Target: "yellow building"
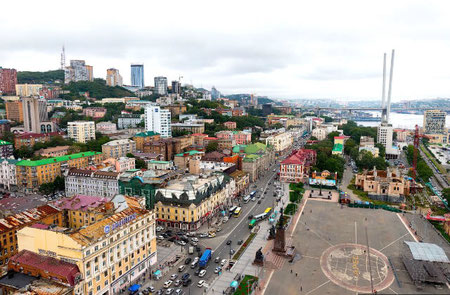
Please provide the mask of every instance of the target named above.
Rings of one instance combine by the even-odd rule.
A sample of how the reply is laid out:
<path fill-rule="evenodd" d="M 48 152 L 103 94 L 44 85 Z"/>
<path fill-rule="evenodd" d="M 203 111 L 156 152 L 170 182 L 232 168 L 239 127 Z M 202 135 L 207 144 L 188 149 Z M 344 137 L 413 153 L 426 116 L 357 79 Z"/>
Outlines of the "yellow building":
<path fill-rule="evenodd" d="M 39 188 L 39 186 L 45 183 L 53 182 L 57 176 L 61 176 L 64 169 L 75 168 L 82 169 L 92 165 L 100 164 L 103 159 L 102 153 L 98 152 L 82 152 L 80 153 L 74 154 L 38 160 L 34 161 L 30 160 L 23 160 L 16 163 L 16 170 L 17 184 L 19 188 L 23 188 L 29 190 L 35 190 Z"/>
<path fill-rule="evenodd" d="M 77 265 L 84 279 L 74 287 L 74 294 L 92 295 L 97 294 L 119 294 L 121 289 L 126 289 L 139 277 L 156 262 L 156 248 L 155 221 L 153 212 L 131 206 L 126 209 L 107 218 L 81 229 L 74 229 L 59 227 L 48 227 L 44 226 L 34 227 L 25 227 L 17 233 L 19 249 L 54 257 Z"/>
<path fill-rule="evenodd" d="M 209 221 L 215 214 L 224 209 L 226 205 L 231 205 L 231 200 L 235 193 L 235 183 L 234 179 L 225 174 L 219 173 L 214 173 L 205 178 L 193 175 L 188 176 L 180 180 L 175 180 L 171 182 L 165 187 L 157 190 L 155 196 L 156 201 L 155 206 L 156 217 L 158 225 L 185 230 L 196 230 L 204 223 Z"/>
<path fill-rule="evenodd" d="M 40 91 L 43 87 L 43 85 L 41 84 L 16 84 L 15 89 L 16 87 L 16 95 L 21 97 L 38 96 L 40 95 Z"/>

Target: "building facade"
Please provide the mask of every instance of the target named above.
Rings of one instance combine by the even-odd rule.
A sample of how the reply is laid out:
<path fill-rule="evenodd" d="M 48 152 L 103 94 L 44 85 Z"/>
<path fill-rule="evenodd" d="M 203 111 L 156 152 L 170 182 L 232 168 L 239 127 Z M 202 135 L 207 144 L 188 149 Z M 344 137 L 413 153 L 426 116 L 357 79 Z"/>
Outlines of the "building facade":
<path fill-rule="evenodd" d="M 135 86 L 139 88 L 139 89 L 144 88 L 145 85 L 144 80 L 144 65 L 142 64 L 131 64 L 131 86 Z"/>
<path fill-rule="evenodd" d="M 100 164 L 103 159 L 102 153 L 96 152 L 83 152 L 75 154 L 67 155 L 59 157 L 50 158 L 33 161 L 31 160 L 23 160 L 16 163 L 17 171 L 16 169 L 17 183 L 19 188 L 29 191 L 37 190 L 43 183 L 53 182 L 57 176 L 61 176 L 68 169 L 73 168 L 77 168 L 81 169 Z"/>
<path fill-rule="evenodd" d="M 1 159 L 0 162 L 0 187 L 9 191 L 12 191 L 14 187 L 15 188 L 17 184 L 16 171 L 16 163 L 20 161 L 13 159 Z"/>
<path fill-rule="evenodd" d="M 134 138 L 133 136 L 133 141 L 135 141 L 136 145 L 136 150 L 142 152 L 144 149 L 144 144 L 160 140 L 161 138 L 160 134 L 152 131 L 148 131 L 146 132 L 142 132 L 135 134 Z"/>
<path fill-rule="evenodd" d="M 106 80 L 106 84 L 113 87 L 116 86 L 123 86 L 123 80 L 121 75 L 120 74 L 118 69 L 110 68 L 111 69 L 107 69 Z"/>
<path fill-rule="evenodd" d="M 40 96 L 43 85 L 41 84 L 16 84 L 15 89 L 16 87 L 16 95 L 21 97 Z"/>
<path fill-rule="evenodd" d="M 183 123 L 172 123 L 171 125 L 172 131 L 186 131 L 192 134 L 193 133 L 203 133 L 205 130 L 205 125 L 202 123 L 185 122 Z"/>
<path fill-rule="evenodd" d="M 94 121 L 75 121 L 73 122 L 68 122 L 67 130 L 69 138 L 73 139 L 77 142 L 84 143 L 91 140 L 95 140 L 96 136 L 95 135 L 95 125 Z"/>
<path fill-rule="evenodd" d="M 309 179 L 310 168 L 315 164 L 317 155 L 315 150 L 303 149 L 295 151 L 288 157 L 280 163 L 280 182 L 286 182 L 293 183 L 304 182 Z"/>
<path fill-rule="evenodd" d="M 159 94 L 160 95 L 167 95 L 168 82 L 166 77 L 159 76 L 154 78 L 155 89 L 155 93 Z"/>
<path fill-rule="evenodd" d="M 114 140 L 106 143 L 102 145 L 102 151 L 105 157 L 108 158 L 114 158 L 116 159 L 121 157 L 125 157 L 128 153 L 132 153 L 136 152 L 136 144 L 137 143 L 132 140 L 128 139 L 122 139 L 118 140 Z"/>
<path fill-rule="evenodd" d="M 104 197 L 111 198 L 119 193 L 118 181 L 120 173 L 116 172 L 95 171 L 83 169 L 72 168 L 66 172 L 65 179 L 65 188 L 66 196 L 73 196 L 78 194 L 83 195 Z"/>
<path fill-rule="evenodd" d="M 0 158 L 8 158 L 13 155 L 14 148 L 12 143 L 2 140 L 0 140 Z"/>
<path fill-rule="evenodd" d="M 88 117 L 92 117 L 94 119 L 99 119 L 105 116 L 107 111 L 106 108 L 100 107 L 89 107 L 83 109 L 83 115 Z"/>
<path fill-rule="evenodd" d="M 272 135 L 266 138 L 266 145 L 270 145 L 273 146 L 275 151 L 277 152 L 281 152 L 286 150 L 292 146 L 293 140 L 293 139 L 290 133 L 286 132 L 282 132 L 274 135 Z"/>
<path fill-rule="evenodd" d="M 6 119 L 11 120 L 19 123 L 23 122 L 23 110 L 22 101 L 7 101 L 5 102 L 6 114 Z"/>
<path fill-rule="evenodd" d="M 149 105 L 145 107 L 145 131 L 152 131 L 160 134 L 164 138 L 168 138 L 172 136 L 171 121 L 171 114 L 169 110 L 163 109 L 162 110 L 159 106 Z"/>
<path fill-rule="evenodd" d="M 119 294 L 122 289 L 126 289 L 152 267 L 156 262 L 156 248 L 155 221 L 153 212 L 135 207 L 130 207 L 102 220 L 81 229 L 46 227 L 26 227 L 18 232 L 19 247 L 24 250 L 49 255 L 61 260 L 76 264 L 81 272 L 83 279 L 73 294 L 93 295 Z"/>
<path fill-rule="evenodd" d="M 446 123 L 446 118 L 447 114 L 445 111 L 437 110 L 426 110 L 424 113 L 423 123 L 424 133 L 427 134 L 444 134 L 446 130 L 445 131 Z"/>
<path fill-rule="evenodd" d="M 0 67 L 0 93 L 3 95 L 14 95 L 15 93 L 15 87 L 17 83 L 17 73 L 16 69 L 8 69 Z"/>
<path fill-rule="evenodd" d="M 138 127 L 139 124 L 141 124 L 143 119 L 144 119 L 144 115 L 138 114 L 123 114 L 118 117 L 118 129 L 125 129 L 134 128 Z"/>
<path fill-rule="evenodd" d="M 22 100 L 23 111 L 24 127 L 25 132 L 40 133 L 48 133 L 56 131 L 53 123 L 48 120 L 47 103 L 45 99 L 39 99 L 35 97 L 23 97 Z"/>
<path fill-rule="evenodd" d="M 96 124 L 96 131 L 104 134 L 108 134 L 117 132 L 117 128 L 116 124 L 108 121 L 109 122 L 100 122 Z"/>
<path fill-rule="evenodd" d="M 35 154 L 45 157 L 55 157 L 67 155 L 69 152 L 70 146 L 55 146 L 57 147 L 52 147 L 44 149 L 41 149 L 35 152 Z"/>
<path fill-rule="evenodd" d="M 93 70 L 92 66 L 90 66 L 86 65 L 84 60 L 71 60 L 70 62 L 70 66 L 66 67 L 64 71 L 65 71 L 65 84 L 69 84 L 70 82 L 87 81 L 93 81 Z"/>
<path fill-rule="evenodd" d="M 210 222 L 212 218 L 227 206 L 231 204 L 232 197 L 235 195 L 235 183 L 232 177 L 219 173 L 214 173 L 205 178 L 194 176 L 188 176 L 180 180 L 174 180 L 165 187 L 157 190 L 155 195 L 156 199 L 155 210 L 158 225 L 162 225 L 171 228 L 196 231 L 202 224 Z"/>
<path fill-rule="evenodd" d="M 53 138 L 58 136 L 60 137 L 64 136 L 64 133 L 60 132 L 54 132 L 50 133 L 29 133 L 19 134 L 14 137 L 14 145 L 17 150 L 23 146 L 28 146 L 32 147 L 33 146 L 37 143 L 42 143 L 50 141 Z"/>

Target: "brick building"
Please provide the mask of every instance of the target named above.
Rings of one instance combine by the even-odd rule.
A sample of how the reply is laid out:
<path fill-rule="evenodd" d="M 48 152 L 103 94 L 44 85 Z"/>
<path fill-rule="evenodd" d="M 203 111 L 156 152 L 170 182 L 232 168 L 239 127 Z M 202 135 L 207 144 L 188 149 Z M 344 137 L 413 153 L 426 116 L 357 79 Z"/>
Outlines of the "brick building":
<path fill-rule="evenodd" d="M 1 68 L 0 66 L 0 93 L 4 95 L 14 95 L 16 92 L 17 76 L 17 72 L 15 69 L 11 69 Z"/>

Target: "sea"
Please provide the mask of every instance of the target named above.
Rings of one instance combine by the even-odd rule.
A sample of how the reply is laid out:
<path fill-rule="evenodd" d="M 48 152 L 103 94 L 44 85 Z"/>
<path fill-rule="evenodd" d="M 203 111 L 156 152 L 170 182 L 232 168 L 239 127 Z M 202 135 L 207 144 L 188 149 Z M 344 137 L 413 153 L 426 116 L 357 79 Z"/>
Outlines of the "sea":
<path fill-rule="evenodd" d="M 395 128 L 414 129 L 416 124 L 420 127 L 424 126 L 423 125 L 423 114 L 410 114 L 391 112 L 389 122 Z M 371 127 L 377 127 L 381 122 L 367 121 L 356 121 L 359 125 Z M 375 111 L 371 111 L 366 113 L 371 113 L 373 117 L 381 117 L 381 112 Z M 450 129 L 450 115 L 446 115 L 446 127 Z"/>

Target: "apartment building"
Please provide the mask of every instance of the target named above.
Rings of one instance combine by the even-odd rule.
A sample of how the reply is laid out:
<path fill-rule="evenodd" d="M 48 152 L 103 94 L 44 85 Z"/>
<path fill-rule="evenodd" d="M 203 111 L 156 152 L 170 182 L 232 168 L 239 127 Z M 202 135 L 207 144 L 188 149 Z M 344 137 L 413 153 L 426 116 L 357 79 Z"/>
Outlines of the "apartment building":
<path fill-rule="evenodd" d="M 220 132 L 216 132 L 215 136 L 220 140 L 221 139 L 232 140 L 236 145 L 240 145 L 247 144 L 251 143 L 251 132 L 247 131 L 218 131 Z"/>
<path fill-rule="evenodd" d="M 2 140 L 0 140 L 0 158 L 8 158 L 13 155 L 14 148 L 12 143 Z"/>
<path fill-rule="evenodd" d="M 0 159 L 0 187 L 9 191 L 11 191 L 13 187 L 17 186 L 16 169 L 16 163 L 20 161 L 13 159 Z"/>
<path fill-rule="evenodd" d="M 26 227 L 18 231 L 18 242 L 20 250 L 25 250 L 35 253 L 42 253 L 77 265 L 83 279 L 74 289 L 74 294 L 86 295 L 118 294 L 124 289 L 139 278 L 156 263 L 156 248 L 155 221 L 153 212 L 145 210 L 139 207 L 129 206 L 127 208 L 108 217 L 85 227 L 81 228 L 55 227 L 44 226 L 34 227 Z"/>
<path fill-rule="evenodd" d="M 57 147 L 53 147 L 42 149 L 41 149 L 35 152 L 35 154 L 45 157 L 57 157 L 67 155 L 69 152 L 70 146 L 55 146 Z"/>
<path fill-rule="evenodd" d="M 93 68 L 92 66 L 86 65 L 84 60 L 71 60 L 70 62 L 70 66 L 69 66 L 64 69 L 65 71 L 65 84 L 69 84 L 70 82 L 87 81 L 93 81 Z"/>
<path fill-rule="evenodd" d="M 280 181 L 293 183 L 304 182 L 308 179 L 311 167 L 315 164 L 316 160 L 317 154 L 315 150 L 303 149 L 295 151 L 288 157 L 280 163 Z"/>
<path fill-rule="evenodd" d="M 152 131 L 160 134 L 164 138 L 168 138 L 172 136 L 171 121 L 171 115 L 170 110 L 162 109 L 158 106 L 152 105 L 148 105 L 145 109 L 145 131 Z"/>
<path fill-rule="evenodd" d="M 117 132 L 117 128 L 116 124 L 108 121 L 109 122 L 100 122 L 96 124 L 96 131 L 101 133 L 104 134 L 109 134 Z"/>
<path fill-rule="evenodd" d="M 270 145 L 273 146 L 275 151 L 277 152 L 281 152 L 286 150 L 292 146 L 293 140 L 292 136 L 290 133 L 286 132 L 283 132 L 270 136 L 266 138 L 266 145 Z"/>
<path fill-rule="evenodd" d="M 119 72 L 119 70 L 114 68 L 109 68 L 111 69 L 107 69 L 106 80 L 106 84 L 113 87 L 116 86 L 123 86 L 123 79 Z"/>
<path fill-rule="evenodd" d="M 40 93 L 43 87 L 43 85 L 41 84 L 16 84 L 15 88 L 16 90 L 16 95 L 21 97 L 40 96 Z"/>
<path fill-rule="evenodd" d="M 107 111 L 106 108 L 100 107 L 89 107 L 83 109 L 83 115 L 95 119 L 103 118 L 106 114 Z"/>
<path fill-rule="evenodd" d="M 137 126 L 140 125 L 144 119 L 144 115 L 140 114 L 123 114 L 118 117 L 118 129 L 126 129 L 139 127 Z"/>
<path fill-rule="evenodd" d="M 128 139 L 121 139 L 117 140 L 114 140 L 106 143 L 102 145 L 102 151 L 105 157 L 108 158 L 116 158 L 125 157 L 128 153 L 132 153 L 136 152 L 136 144 L 137 143 L 132 140 Z"/>
<path fill-rule="evenodd" d="M 77 142 L 84 143 L 91 140 L 95 140 L 96 136 L 95 135 L 95 125 L 94 121 L 75 121 L 73 122 L 68 122 L 67 133 L 69 138 L 73 139 Z"/>
<path fill-rule="evenodd" d="M 118 172 L 95 171 L 83 169 L 71 168 L 65 174 L 65 188 L 66 196 L 73 196 L 78 194 L 83 195 L 112 198 L 119 193 L 119 189 L 118 180 L 121 173 Z"/>
<path fill-rule="evenodd" d="M 426 110 L 424 113 L 423 123 L 424 133 L 427 134 L 443 134 L 447 132 L 445 132 L 446 122 L 446 118 L 447 114 L 445 111 L 439 110 Z"/>
<path fill-rule="evenodd" d="M 156 201 L 155 208 L 157 223 L 166 227 L 185 230 L 196 230 L 212 216 L 214 216 L 226 206 L 231 205 L 231 200 L 235 193 L 235 183 L 233 178 L 221 173 L 214 173 L 206 177 L 187 176 L 179 180 L 172 180 L 166 187 L 158 189 L 155 195 Z"/>
<path fill-rule="evenodd" d="M 83 152 L 79 153 L 57 157 L 43 159 L 34 161 L 30 160 L 23 160 L 16 163 L 17 171 L 16 169 L 17 183 L 19 188 L 29 191 L 37 190 L 43 183 L 53 182 L 57 176 L 61 176 L 68 169 L 73 168 L 77 168 L 81 169 L 100 164 L 103 159 L 102 153 L 96 152 Z"/>
<path fill-rule="evenodd" d="M 0 94 L 5 95 L 14 95 L 15 93 L 15 86 L 17 83 L 17 73 L 16 69 L 8 69 L 0 67 Z"/>
<path fill-rule="evenodd" d="M 37 143 L 43 143 L 48 142 L 53 138 L 59 136 L 61 137 L 65 135 L 64 134 L 63 132 L 53 132 L 49 133 L 27 133 L 19 134 L 15 135 L 14 140 L 14 145 L 16 149 L 20 149 L 23 146 L 27 146 L 31 147 L 35 145 Z"/>
<path fill-rule="evenodd" d="M 19 123 L 23 122 L 23 110 L 22 101 L 16 100 L 18 101 L 7 101 L 5 102 L 6 114 L 6 118 L 9 120 L 15 121 L 15 122 Z"/>

